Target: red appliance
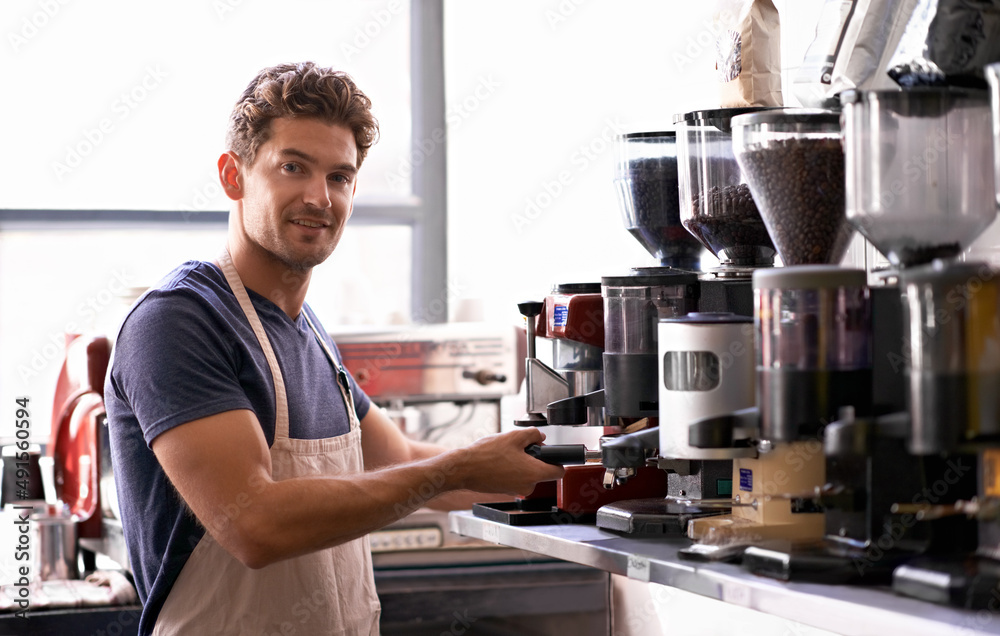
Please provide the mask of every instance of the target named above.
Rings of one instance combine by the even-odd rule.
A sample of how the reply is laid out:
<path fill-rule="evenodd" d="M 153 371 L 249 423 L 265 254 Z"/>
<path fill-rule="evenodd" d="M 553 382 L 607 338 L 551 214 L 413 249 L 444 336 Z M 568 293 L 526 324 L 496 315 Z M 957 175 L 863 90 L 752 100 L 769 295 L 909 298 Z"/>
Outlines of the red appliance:
<path fill-rule="evenodd" d="M 56 495 L 78 520 L 78 537 L 83 538 L 99 538 L 101 534 L 99 479 L 100 472 L 99 431 L 105 412 L 103 399 L 104 381 L 110 358 L 111 344 L 106 336 L 85 337 L 79 334 L 66 334 L 65 358 L 56 383 L 52 414 L 52 440 L 48 454 L 53 457 Z"/>

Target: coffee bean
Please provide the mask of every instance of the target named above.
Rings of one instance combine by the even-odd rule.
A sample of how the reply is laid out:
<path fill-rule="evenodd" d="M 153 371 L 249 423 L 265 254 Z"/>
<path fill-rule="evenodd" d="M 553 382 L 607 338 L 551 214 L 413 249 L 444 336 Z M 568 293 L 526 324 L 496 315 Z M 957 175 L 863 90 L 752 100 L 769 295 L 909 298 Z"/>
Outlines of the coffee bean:
<path fill-rule="evenodd" d="M 624 179 L 619 179 L 617 183 L 624 208 L 628 211 L 627 229 L 650 253 L 659 259 L 662 266 L 697 269 L 703 246 L 681 225 L 679 207 L 677 162 L 675 157 L 665 156 L 636 159 L 628 162 Z"/>
<path fill-rule="evenodd" d="M 714 186 L 695 195 L 692 200 L 691 216 L 683 221 L 684 226 L 718 256 L 723 265 L 744 266 L 770 266 L 776 251 L 747 185 L 739 184 L 727 186 Z"/>
<path fill-rule="evenodd" d="M 791 138 L 772 141 L 764 146 L 746 148 L 740 156 L 740 162 L 774 243 L 785 265 L 839 263 L 847 249 L 854 230 L 846 218 L 844 156 L 839 138 Z"/>

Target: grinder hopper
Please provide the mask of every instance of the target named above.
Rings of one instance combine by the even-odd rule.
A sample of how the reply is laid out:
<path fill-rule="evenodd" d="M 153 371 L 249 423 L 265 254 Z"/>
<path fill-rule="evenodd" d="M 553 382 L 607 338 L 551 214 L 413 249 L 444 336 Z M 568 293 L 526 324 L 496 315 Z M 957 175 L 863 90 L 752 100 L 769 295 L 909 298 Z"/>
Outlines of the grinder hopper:
<path fill-rule="evenodd" d="M 846 172 L 846 205 L 848 219 L 897 268 L 926 264 L 935 259 L 958 257 L 996 218 L 993 179 L 989 99 L 986 91 L 951 87 L 930 87 L 900 91 L 848 91 L 842 94 Z"/>
<path fill-rule="evenodd" d="M 840 137 L 840 118 L 837 112 L 805 109 L 776 109 L 738 116 L 732 120 L 734 152 L 771 238 L 785 266 L 828 264 L 839 264 L 848 247 L 854 231 L 845 214 L 844 175 L 844 157 Z"/>
<path fill-rule="evenodd" d="M 734 156 L 731 123 L 739 115 L 767 110 L 760 108 L 732 108 L 690 112 L 675 118 L 678 128 L 679 192 L 682 222 L 685 228 L 719 259 L 720 267 L 712 271 L 717 278 L 749 278 L 755 268 L 773 266 L 775 248 L 751 194 L 744 175 Z"/>
<path fill-rule="evenodd" d="M 679 207 L 676 132 L 637 132 L 620 135 L 617 141 L 617 159 L 615 173 L 615 183 L 625 227 L 663 267 L 696 270 L 700 268 L 701 245 L 681 224 Z"/>

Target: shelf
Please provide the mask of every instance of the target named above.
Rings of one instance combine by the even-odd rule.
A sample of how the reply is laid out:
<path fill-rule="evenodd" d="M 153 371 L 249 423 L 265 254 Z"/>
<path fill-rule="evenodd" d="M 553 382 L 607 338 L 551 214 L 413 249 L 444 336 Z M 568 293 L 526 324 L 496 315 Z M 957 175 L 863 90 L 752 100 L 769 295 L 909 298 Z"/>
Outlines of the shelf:
<path fill-rule="evenodd" d="M 958 630 L 964 634 L 1000 634 L 1000 615 L 941 606 L 897 595 L 885 587 L 839 586 L 778 581 L 754 575 L 733 564 L 684 561 L 678 557 L 677 551 L 691 544 L 685 538 L 629 538 L 599 529 L 592 525 L 509 526 L 475 517 L 470 510 L 450 513 L 450 528 L 457 534 L 588 566 L 641 581 L 665 585 L 844 635 L 864 635 L 878 633 L 937 636 Z"/>

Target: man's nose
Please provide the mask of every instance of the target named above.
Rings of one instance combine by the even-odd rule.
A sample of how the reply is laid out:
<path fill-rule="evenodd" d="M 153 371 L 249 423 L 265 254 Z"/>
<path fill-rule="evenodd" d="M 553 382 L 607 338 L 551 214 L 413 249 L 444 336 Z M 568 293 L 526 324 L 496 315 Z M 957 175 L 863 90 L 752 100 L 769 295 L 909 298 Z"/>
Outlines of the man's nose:
<path fill-rule="evenodd" d="M 303 197 L 304 203 L 311 206 L 321 209 L 326 209 L 330 207 L 331 203 L 329 193 L 329 187 L 326 178 L 315 178 L 308 181 Z"/>

